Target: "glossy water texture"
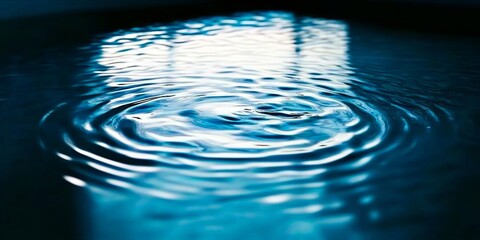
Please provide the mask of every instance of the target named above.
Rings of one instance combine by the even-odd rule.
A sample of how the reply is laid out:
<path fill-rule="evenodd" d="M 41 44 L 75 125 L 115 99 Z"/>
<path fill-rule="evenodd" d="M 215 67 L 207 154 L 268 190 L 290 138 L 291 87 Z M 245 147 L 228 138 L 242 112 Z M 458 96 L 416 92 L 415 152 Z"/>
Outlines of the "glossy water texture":
<path fill-rule="evenodd" d="M 458 125 L 467 113 L 471 120 L 475 113 L 461 111 L 464 102 L 478 104 L 479 83 L 454 85 L 433 72 L 415 75 L 415 67 L 421 68 L 425 62 L 420 52 L 404 51 L 398 59 L 374 55 L 384 47 L 381 42 L 365 52 L 350 46 L 351 34 L 347 22 L 300 16 L 284 12 L 241 13 L 228 17 L 216 17 L 134 28 L 100 36 L 89 45 L 83 46 L 79 52 L 95 54 L 75 76 L 74 94 L 45 115 L 40 122 L 40 143 L 46 151 L 65 161 L 68 170 L 63 177 L 70 183 L 84 188 L 91 203 L 88 239 L 146 239 L 153 236 L 168 239 L 376 239 L 375 224 L 382 223 L 382 230 L 397 225 L 409 237 L 416 237 L 415 223 L 445 203 L 428 202 L 428 208 L 419 203 L 421 198 L 444 186 L 439 177 L 447 181 L 457 175 L 447 170 L 457 157 L 448 158 L 438 150 L 451 148 L 464 129 Z M 415 79 L 403 76 L 405 68 L 414 73 Z M 478 144 L 478 136 L 470 135 L 470 143 Z M 401 201 L 404 191 L 410 192 L 409 200 Z M 418 191 L 420 181 L 431 186 Z M 478 76 L 478 70 L 474 70 L 466 76 Z M 473 119 L 473 132 L 479 130 Z M 110 229 L 113 224 L 118 230 Z"/>

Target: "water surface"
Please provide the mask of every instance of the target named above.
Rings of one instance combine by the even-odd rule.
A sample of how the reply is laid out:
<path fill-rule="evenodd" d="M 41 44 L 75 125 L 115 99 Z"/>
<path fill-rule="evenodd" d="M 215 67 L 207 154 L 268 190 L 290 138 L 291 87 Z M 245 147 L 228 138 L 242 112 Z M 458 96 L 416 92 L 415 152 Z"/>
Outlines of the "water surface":
<path fill-rule="evenodd" d="M 295 15 L 288 12 L 255 12 L 136 27 L 96 36 L 89 43 L 69 50 L 73 55 L 49 52 L 48 59 L 73 61 L 71 69 L 61 70 L 54 65 L 53 75 L 69 79 L 49 108 L 37 118 L 38 140 L 47 160 L 60 162 L 64 168 L 58 178 L 70 183 L 76 197 L 74 204 L 79 213 L 74 214 L 85 238 L 92 239 L 383 239 L 423 239 L 427 237 L 471 236 L 476 225 L 472 213 L 477 190 L 468 185 L 478 183 L 480 92 L 478 61 L 479 48 L 472 39 L 424 35 L 375 29 L 342 21 Z M 32 74 L 45 100 L 56 93 L 38 78 L 43 74 Z M 12 84 L 16 68 L 30 70 L 28 63 L 14 63 L 5 71 Z"/>

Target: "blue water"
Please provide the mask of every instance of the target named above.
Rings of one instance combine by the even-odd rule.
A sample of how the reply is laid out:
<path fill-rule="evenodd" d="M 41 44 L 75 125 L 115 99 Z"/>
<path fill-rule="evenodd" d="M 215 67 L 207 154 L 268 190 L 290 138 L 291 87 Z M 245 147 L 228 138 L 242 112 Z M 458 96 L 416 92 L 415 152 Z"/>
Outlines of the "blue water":
<path fill-rule="evenodd" d="M 429 237 L 471 236 L 479 221 L 472 222 L 477 190 L 463 183 L 477 184 L 479 177 L 480 84 L 479 47 L 470 39 L 383 30 L 356 25 L 352 29 L 348 22 L 296 15 L 288 12 L 255 12 L 142 26 L 94 36 L 90 42 L 53 56 L 54 62 L 73 61 L 72 67 L 63 73 L 53 70 L 54 75 L 70 79 L 59 87 L 57 81 L 52 84 L 60 93 L 53 92 L 48 82 L 39 82 L 46 98 L 53 93 L 58 96 L 38 118 L 35 131 L 44 158 L 62 165 L 58 181 L 67 181 L 74 194 L 74 213 L 67 217 L 75 219 L 74 227 L 86 239 L 424 239 Z"/>

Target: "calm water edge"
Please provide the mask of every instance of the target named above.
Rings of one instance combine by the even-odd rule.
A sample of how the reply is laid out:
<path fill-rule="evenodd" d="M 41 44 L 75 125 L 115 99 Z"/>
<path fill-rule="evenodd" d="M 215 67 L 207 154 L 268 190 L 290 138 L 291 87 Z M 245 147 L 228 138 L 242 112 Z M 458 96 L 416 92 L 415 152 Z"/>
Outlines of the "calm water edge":
<path fill-rule="evenodd" d="M 27 51 L 13 52 L 4 49 L 0 59 L 0 225 L 2 239 L 381 239 L 474 239 L 480 226 L 478 215 L 480 172 L 480 48 L 477 38 L 427 34 L 376 28 L 357 23 L 269 11 L 242 13 L 120 29 L 91 36 L 87 40 L 38 48 L 26 45 Z"/>

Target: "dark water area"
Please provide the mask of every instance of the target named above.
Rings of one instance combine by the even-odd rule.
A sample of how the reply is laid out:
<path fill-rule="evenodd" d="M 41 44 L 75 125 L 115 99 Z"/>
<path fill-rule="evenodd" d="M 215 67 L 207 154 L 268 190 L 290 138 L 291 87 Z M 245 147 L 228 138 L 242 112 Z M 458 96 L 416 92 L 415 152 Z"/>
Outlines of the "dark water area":
<path fill-rule="evenodd" d="M 3 49 L 0 61 L 0 239 L 475 239 L 479 237 L 480 125 L 480 46 L 476 37 L 420 33 L 381 28 L 350 21 L 333 20 L 281 11 L 262 11 L 141 25 L 86 36 L 80 29 L 77 41 L 59 42 L 40 49 L 25 45 L 23 50 Z"/>

